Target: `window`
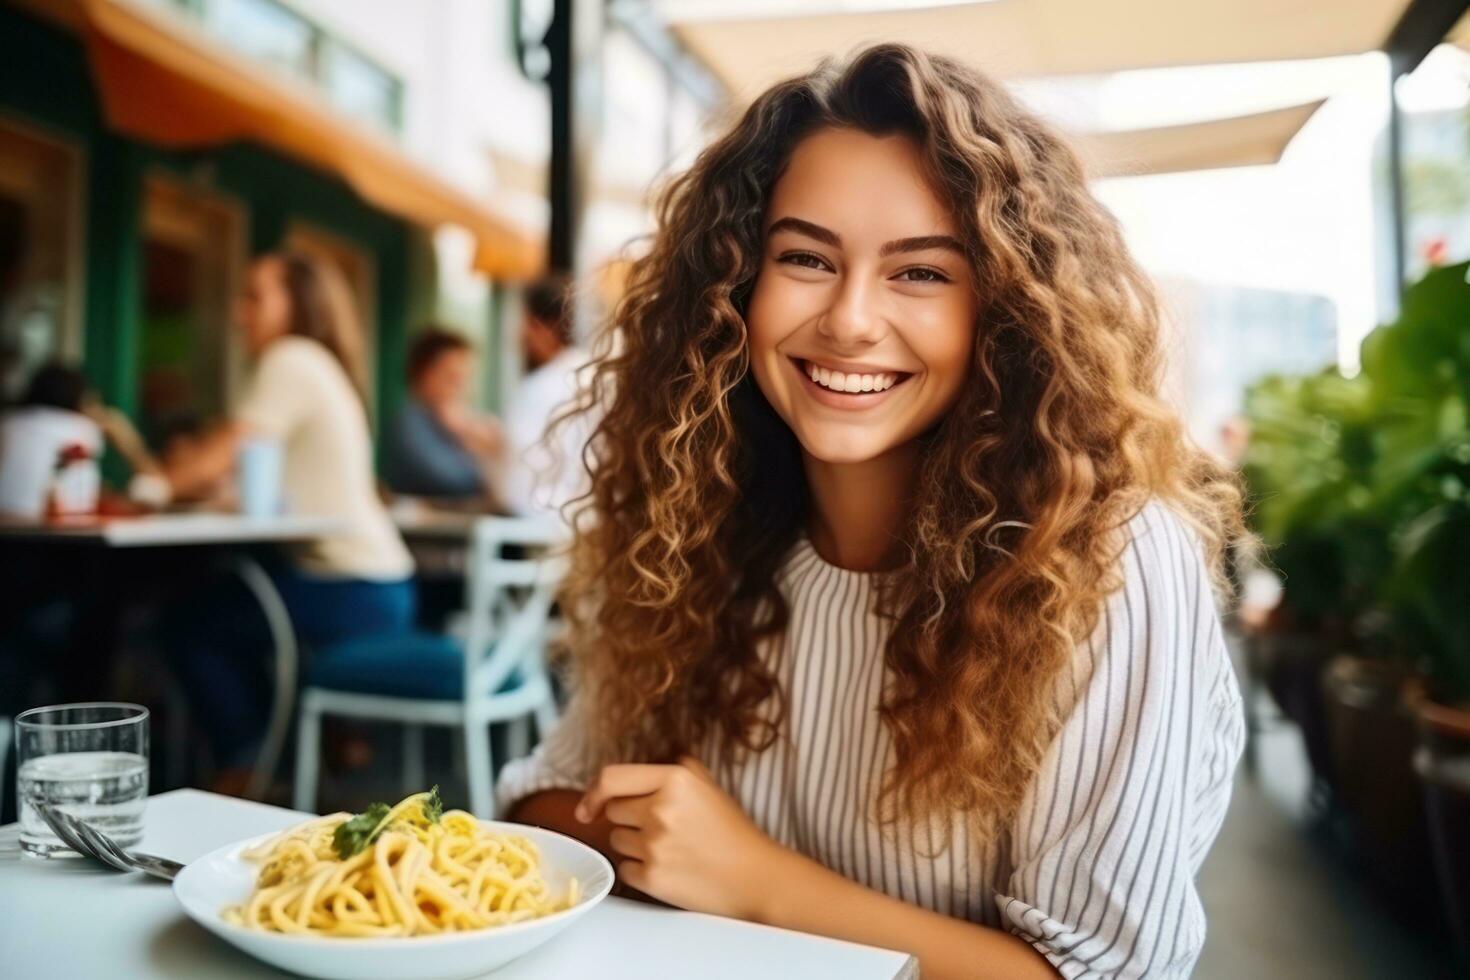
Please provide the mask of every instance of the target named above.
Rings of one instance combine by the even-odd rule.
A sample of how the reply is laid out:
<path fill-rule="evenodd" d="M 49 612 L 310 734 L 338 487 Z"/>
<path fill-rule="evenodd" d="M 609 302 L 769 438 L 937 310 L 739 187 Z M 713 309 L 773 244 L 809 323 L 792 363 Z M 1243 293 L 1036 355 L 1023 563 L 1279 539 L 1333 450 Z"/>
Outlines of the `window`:
<path fill-rule="evenodd" d="M 309 21 L 292 11 L 269 0 L 208 0 L 207 17 L 211 32 L 230 46 L 255 59 L 310 80 L 315 74 L 316 30 Z"/>
<path fill-rule="evenodd" d="M 207 31 L 225 45 L 284 74 L 317 87 L 331 104 L 349 116 L 397 132 L 401 128 L 404 87 L 402 80 L 346 41 L 331 35 L 314 22 L 278 0 L 132 0 L 143 5 L 169 9 L 202 22 Z"/>
<path fill-rule="evenodd" d="M 244 254 L 243 221 L 240 209 L 228 200 L 168 177 L 156 176 L 146 180 L 143 215 L 141 277 L 142 312 L 137 353 L 139 388 L 138 421 L 144 434 L 152 436 L 181 423 L 205 422 L 224 416 L 228 392 L 238 383 L 242 360 L 230 318 L 231 303 L 239 287 Z"/>
<path fill-rule="evenodd" d="M 402 98 L 402 84 L 394 77 L 353 49 L 329 37 L 323 45 L 320 69 L 321 83 L 332 103 L 348 115 L 380 124 L 386 123 L 395 130 L 401 126 Z"/>
<path fill-rule="evenodd" d="M 0 400 L 17 396 L 36 367 L 56 357 L 77 364 L 82 357 L 81 316 L 82 295 L 81 180 L 80 151 L 27 126 L 0 118 Z"/>

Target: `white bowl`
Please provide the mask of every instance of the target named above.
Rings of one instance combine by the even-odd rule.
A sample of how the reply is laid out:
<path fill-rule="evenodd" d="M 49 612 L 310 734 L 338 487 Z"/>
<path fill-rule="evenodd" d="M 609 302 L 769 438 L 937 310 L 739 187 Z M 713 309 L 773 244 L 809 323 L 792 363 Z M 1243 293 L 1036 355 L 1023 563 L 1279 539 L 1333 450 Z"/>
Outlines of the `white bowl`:
<path fill-rule="evenodd" d="M 260 865 L 242 859 L 242 851 L 277 835 L 268 834 L 227 845 L 189 864 L 175 879 L 172 890 L 188 916 L 200 925 L 256 958 L 291 972 L 326 980 L 457 980 L 477 976 L 514 960 L 555 936 L 593 908 L 609 893 L 615 877 L 611 865 L 601 853 L 567 836 L 535 827 L 482 820 L 483 825 L 495 831 L 526 836 L 541 849 L 543 875 L 554 894 L 565 890 L 569 877 L 577 878 L 581 897 L 576 906 L 539 919 L 440 936 L 348 938 L 287 935 L 248 929 L 225 922 L 221 910 L 244 902 L 253 890 Z"/>

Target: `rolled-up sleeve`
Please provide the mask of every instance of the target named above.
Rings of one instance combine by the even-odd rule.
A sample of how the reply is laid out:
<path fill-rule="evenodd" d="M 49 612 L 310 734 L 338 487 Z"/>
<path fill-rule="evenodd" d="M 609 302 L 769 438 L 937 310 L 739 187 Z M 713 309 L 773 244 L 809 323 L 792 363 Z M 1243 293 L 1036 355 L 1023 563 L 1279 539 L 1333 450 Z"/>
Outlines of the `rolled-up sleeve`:
<path fill-rule="evenodd" d="M 502 770 L 496 785 L 497 812 L 504 814 L 518 801 L 533 794 L 553 789 L 585 790 L 591 779 L 591 766 L 585 729 L 581 721 L 578 702 L 574 701 L 565 714 L 529 756 L 509 762 Z"/>
<path fill-rule="evenodd" d="M 1018 814 L 1012 829 L 1012 873 L 995 895 L 1005 928 L 1030 942 L 1065 978 L 1188 977 L 1205 939 L 1205 918 L 1194 879 L 1222 822 L 1245 734 L 1241 703 L 1197 541 L 1171 512 L 1154 503 L 1132 521 L 1132 541 L 1122 555 L 1124 587 L 1108 603 L 1102 622 L 1057 692 L 1068 716 Z"/>

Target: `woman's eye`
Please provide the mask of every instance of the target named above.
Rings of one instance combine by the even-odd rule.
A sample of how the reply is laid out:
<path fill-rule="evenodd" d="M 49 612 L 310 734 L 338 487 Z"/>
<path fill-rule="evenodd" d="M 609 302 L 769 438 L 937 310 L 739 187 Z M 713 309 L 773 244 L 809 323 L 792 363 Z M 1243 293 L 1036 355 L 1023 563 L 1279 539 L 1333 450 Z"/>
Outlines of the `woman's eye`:
<path fill-rule="evenodd" d="M 781 255 L 778 261 L 806 268 L 821 270 L 827 270 L 831 267 L 826 261 L 816 254 L 808 252 L 792 252 Z"/>
<path fill-rule="evenodd" d="M 949 277 L 936 269 L 924 267 L 914 267 L 903 271 L 898 276 L 905 281 L 928 283 L 946 283 L 950 281 Z"/>

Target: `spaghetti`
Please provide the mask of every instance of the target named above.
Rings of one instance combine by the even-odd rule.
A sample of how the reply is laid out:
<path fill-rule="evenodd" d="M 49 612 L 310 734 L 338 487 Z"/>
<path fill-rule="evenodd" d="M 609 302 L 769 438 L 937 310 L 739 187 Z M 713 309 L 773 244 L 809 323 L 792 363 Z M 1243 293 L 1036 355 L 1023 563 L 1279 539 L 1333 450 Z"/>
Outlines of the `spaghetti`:
<path fill-rule="evenodd" d="M 579 887 L 573 878 L 565 895 L 555 898 L 541 875 L 539 849 L 527 838 L 492 832 L 463 810 L 442 812 L 436 789 L 409 796 L 390 809 L 380 803 L 357 817 L 342 812 L 312 820 L 244 852 L 245 859 L 263 862 L 254 892 L 243 904 L 224 909 L 224 920 L 247 928 L 288 934 L 347 937 L 428 935 L 473 930 L 542 917 L 577 904 Z"/>

